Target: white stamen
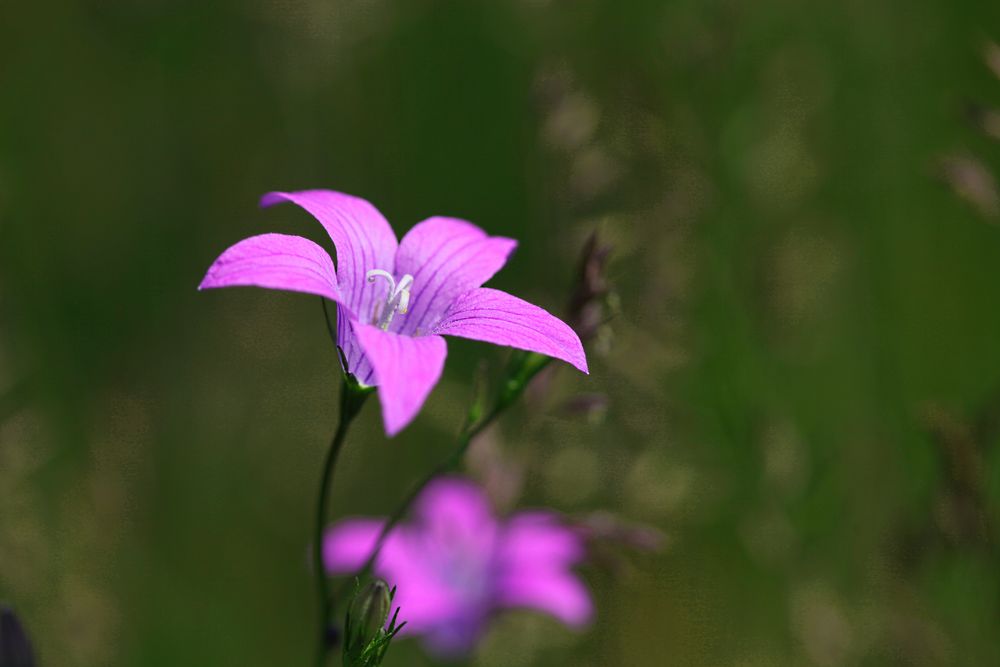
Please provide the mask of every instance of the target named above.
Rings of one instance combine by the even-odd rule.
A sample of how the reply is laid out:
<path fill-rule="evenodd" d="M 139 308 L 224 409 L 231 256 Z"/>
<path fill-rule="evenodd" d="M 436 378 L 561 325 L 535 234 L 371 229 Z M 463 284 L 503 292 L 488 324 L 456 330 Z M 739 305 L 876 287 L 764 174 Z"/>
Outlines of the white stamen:
<path fill-rule="evenodd" d="M 396 287 L 395 279 L 393 277 L 389 272 L 378 269 L 373 269 L 366 272 L 366 278 L 369 283 L 374 283 L 377 277 L 381 277 L 389 281 L 390 285 L 390 295 L 395 291 Z"/>
<path fill-rule="evenodd" d="M 372 323 L 387 331 L 397 310 L 401 314 L 407 314 L 411 288 L 413 281 L 412 275 L 406 274 L 401 278 L 398 284 L 389 272 L 379 269 L 373 269 L 366 272 L 367 282 L 374 283 L 375 279 L 380 277 L 386 279 L 389 283 L 389 289 L 385 301 L 377 303 L 373 310 Z"/>

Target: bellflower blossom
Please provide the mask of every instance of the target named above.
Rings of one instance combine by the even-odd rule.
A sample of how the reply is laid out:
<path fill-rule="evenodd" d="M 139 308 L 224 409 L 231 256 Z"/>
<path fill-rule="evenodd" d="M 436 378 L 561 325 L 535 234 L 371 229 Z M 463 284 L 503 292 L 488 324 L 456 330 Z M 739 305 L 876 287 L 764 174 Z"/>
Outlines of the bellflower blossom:
<path fill-rule="evenodd" d="M 443 335 L 457 336 L 536 352 L 562 360 L 587 373 L 587 362 L 578 336 L 568 325 L 541 308 L 499 290 L 480 287 L 502 267 L 517 244 L 512 238 L 492 237 L 468 221 L 435 216 L 417 224 L 398 242 L 388 222 L 372 204 L 357 197 L 326 190 L 267 193 L 259 202 L 265 207 L 285 201 L 295 203 L 316 218 L 329 234 L 336 251 L 336 268 L 329 254 L 316 243 L 299 236 L 272 233 L 250 237 L 228 248 L 211 266 L 198 289 L 238 286 L 251 286 L 316 294 L 337 303 L 337 341 L 347 371 L 364 385 L 377 385 L 387 434 L 394 435 L 412 421 L 440 377 L 447 351 Z"/>
<path fill-rule="evenodd" d="M 561 523 L 554 513 L 543 511 L 525 511 L 503 520 L 497 518 L 480 488 L 465 479 L 452 477 L 439 479 L 428 486 L 415 503 L 412 522 L 397 525 L 389 534 L 373 568 L 376 574 L 398 589 L 393 603 L 400 607 L 399 618 L 407 622 L 400 635 L 420 634 L 431 651 L 437 654 L 457 656 L 469 651 L 481 637 L 491 617 L 500 610 L 511 608 L 532 608 L 549 614 L 575 629 L 586 625 L 594 614 L 589 592 L 570 568 L 584 557 L 584 544 L 577 532 Z M 332 573 L 353 573 L 367 561 L 384 523 L 381 519 L 346 519 L 329 528 L 323 546 L 325 568 Z"/>

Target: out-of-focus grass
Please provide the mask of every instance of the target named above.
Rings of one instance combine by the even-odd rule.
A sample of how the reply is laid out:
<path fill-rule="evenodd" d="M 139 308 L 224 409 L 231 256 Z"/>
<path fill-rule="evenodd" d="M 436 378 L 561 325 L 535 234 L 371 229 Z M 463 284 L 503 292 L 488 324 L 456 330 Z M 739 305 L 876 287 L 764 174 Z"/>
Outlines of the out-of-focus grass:
<path fill-rule="evenodd" d="M 0 8 L 0 595 L 18 608 L 46 665 L 302 664 L 309 657 L 313 609 L 306 560 L 313 492 L 336 405 L 336 365 L 315 299 L 249 290 L 199 294 L 194 289 L 214 255 L 242 236 L 276 229 L 323 239 L 307 216 L 293 210 L 256 211 L 256 197 L 272 188 L 331 187 L 369 197 L 402 231 L 428 214 L 456 214 L 522 243 L 496 284 L 556 310 L 566 300 L 574 255 L 590 229 L 599 228 L 618 248 L 611 270 L 622 312 L 593 348 L 590 378 L 557 373 L 548 393 L 507 416 L 488 444 L 512 465 L 511 503 L 551 505 L 577 516 L 604 508 L 666 531 L 666 552 L 585 571 L 598 599 L 599 621 L 582 637 L 529 614 L 504 618 L 473 661 L 480 665 L 843 664 L 994 664 L 1000 595 L 996 548 L 1000 474 L 996 427 L 1000 327 L 995 270 L 1000 261 L 1000 233 L 988 203 L 1000 160 L 987 120 L 1000 101 L 994 41 L 1000 8 L 981 2 L 932 3 L 658 2 L 261 2 L 101 2 L 9 3 Z M 444 454 L 459 423 L 478 360 L 501 356 L 484 345 L 455 341 L 444 379 L 416 424 L 386 443 L 372 403 L 346 449 L 334 492 L 338 513 L 388 512 L 410 483 Z M 569 416 L 558 405 L 578 392 L 607 393 L 610 407 L 597 422 Z M 398 643 L 388 664 L 428 664 L 412 641 Z"/>

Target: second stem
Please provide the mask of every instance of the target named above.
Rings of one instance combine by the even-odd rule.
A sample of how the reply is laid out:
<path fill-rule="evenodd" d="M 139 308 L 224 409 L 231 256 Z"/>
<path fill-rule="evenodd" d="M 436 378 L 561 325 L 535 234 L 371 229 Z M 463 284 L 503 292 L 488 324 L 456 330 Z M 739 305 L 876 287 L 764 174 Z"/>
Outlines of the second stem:
<path fill-rule="evenodd" d="M 316 666 L 321 667 L 325 666 L 328 650 L 331 646 L 330 620 L 333 604 L 330 594 L 330 588 L 323 561 L 323 535 L 327 522 L 327 511 L 334 472 L 340 451 L 346 438 L 348 427 L 360 410 L 370 392 L 353 385 L 348 379 L 342 384 L 339 421 L 324 462 L 316 512 L 313 541 L 313 566 L 316 579 L 316 587 L 318 602 L 318 630 Z"/>

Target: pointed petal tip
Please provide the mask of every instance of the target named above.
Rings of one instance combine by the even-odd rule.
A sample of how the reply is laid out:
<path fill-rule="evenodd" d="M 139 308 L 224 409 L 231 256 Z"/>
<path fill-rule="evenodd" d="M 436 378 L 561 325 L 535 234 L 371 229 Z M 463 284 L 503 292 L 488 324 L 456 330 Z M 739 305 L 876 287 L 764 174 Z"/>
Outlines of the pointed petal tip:
<path fill-rule="evenodd" d="M 545 353 L 548 355 L 565 362 L 584 374 L 589 375 L 589 367 L 585 349 L 576 331 L 562 320 L 547 313 L 564 332 L 564 337 L 556 349 Z"/>
<path fill-rule="evenodd" d="M 407 426 L 409 422 L 401 423 L 396 423 L 386 417 L 383 411 L 384 419 L 383 418 L 385 435 L 389 438 L 393 438 L 397 435 Z"/>
<path fill-rule="evenodd" d="M 211 266 L 203 278 L 197 286 L 197 291 L 204 291 L 216 287 L 213 281 L 212 271 Z"/>
<path fill-rule="evenodd" d="M 576 349 L 572 351 L 573 359 L 569 363 L 585 375 L 590 375 L 589 366 L 584 347 L 577 336 L 576 343 Z"/>
<path fill-rule="evenodd" d="M 288 193 L 280 191 L 269 191 L 261 196 L 259 199 L 258 204 L 260 208 L 266 208 L 287 201 Z"/>
<path fill-rule="evenodd" d="M 559 322 L 565 326 L 568 333 L 571 337 L 564 346 L 564 356 L 559 357 L 564 361 L 586 375 L 590 375 L 589 366 L 585 350 L 578 334 L 568 325 L 561 321 Z"/>
<path fill-rule="evenodd" d="M 496 240 L 507 245 L 507 257 L 509 258 L 516 250 L 518 246 L 518 241 L 515 239 L 507 237 L 492 237 Z"/>
<path fill-rule="evenodd" d="M 409 409 L 402 411 L 396 406 L 392 404 L 393 398 L 388 397 L 381 386 L 377 389 L 382 409 L 383 423 L 384 432 L 387 438 L 394 438 L 409 426 L 416 418 L 419 413 L 420 405 L 413 412 Z"/>
<path fill-rule="evenodd" d="M 218 287 L 213 269 L 215 265 L 214 264 L 206 271 L 205 275 L 196 288 L 199 292 Z"/>
<path fill-rule="evenodd" d="M 571 366 L 585 375 L 590 375 L 589 366 L 584 352 L 581 348 L 576 350 L 571 349 L 567 350 L 560 350 L 558 354 L 554 351 L 543 354 L 559 360 Z"/>

